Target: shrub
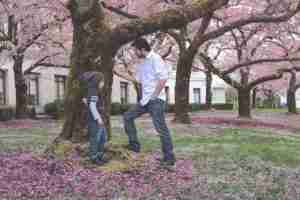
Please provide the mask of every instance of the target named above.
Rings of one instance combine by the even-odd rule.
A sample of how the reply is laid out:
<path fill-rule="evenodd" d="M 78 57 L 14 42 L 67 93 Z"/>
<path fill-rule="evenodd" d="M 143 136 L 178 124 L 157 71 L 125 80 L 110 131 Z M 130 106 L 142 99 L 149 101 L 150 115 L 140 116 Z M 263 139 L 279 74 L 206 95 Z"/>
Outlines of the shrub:
<path fill-rule="evenodd" d="M 111 106 L 111 115 L 117 115 L 122 114 L 128 110 L 129 110 L 130 107 L 134 105 L 132 104 L 126 104 L 116 103 L 112 103 Z"/>
<path fill-rule="evenodd" d="M 56 100 L 53 102 L 49 103 L 45 105 L 44 109 L 45 113 L 52 116 L 56 119 L 58 119 L 62 117 L 63 117 L 64 111 L 64 104 L 63 100 Z"/>
<path fill-rule="evenodd" d="M 0 109 L 0 121 L 6 121 L 11 120 L 14 116 L 14 109 L 12 107 L 8 106 L 1 106 Z"/>
<path fill-rule="evenodd" d="M 233 108 L 233 104 L 231 103 L 227 103 L 223 104 L 213 104 L 212 107 L 218 110 L 232 110 Z"/>
<path fill-rule="evenodd" d="M 28 114 L 30 118 L 35 119 L 36 117 L 36 110 L 34 106 L 28 106 L 27 109 Z"/>

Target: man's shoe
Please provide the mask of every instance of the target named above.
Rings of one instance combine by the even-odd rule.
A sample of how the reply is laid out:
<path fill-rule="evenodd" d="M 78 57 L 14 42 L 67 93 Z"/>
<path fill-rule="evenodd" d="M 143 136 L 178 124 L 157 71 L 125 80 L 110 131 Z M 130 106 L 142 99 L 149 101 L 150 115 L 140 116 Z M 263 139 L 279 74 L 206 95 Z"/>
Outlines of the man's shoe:
<path fill-rule="evenodd" d="M 174 166 L 176 162 L 176 160 L 175 159 L 171 159 L 165 160 L 167 159 L 158 158 L 160 159 L 156 159 L 160 162 L 160 165 L 165 166 Z"/>
<path fill-rule="evenodd" d="M 132 151 L 136 153 L 140 153 L 140 148 L 136 148 L 129 144 L 127 145 L 125 145 L 124 148 L 130 151 Z"/>

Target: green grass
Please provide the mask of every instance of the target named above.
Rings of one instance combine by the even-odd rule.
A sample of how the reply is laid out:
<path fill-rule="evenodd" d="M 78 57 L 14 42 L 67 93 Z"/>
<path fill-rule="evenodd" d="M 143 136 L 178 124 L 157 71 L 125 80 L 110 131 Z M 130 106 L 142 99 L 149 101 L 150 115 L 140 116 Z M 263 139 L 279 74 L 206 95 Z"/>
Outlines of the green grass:
<path fill-rule="evenodd" d="M 177 132 L 173 132 L 173 140 L 176 153 L 180 155 L 188 155 L 197 160 L 199 157 L 216 158 L 225 158 L 236 160 L 242 157 L 247 158 L 257 158 L 266 161 L 270 161 L 277 165 L 281 166 L 285 165 L 290 167 L 294 167 L 300 165 L 300 137 L 292 136 L 280 136 L 266 130 L 258 129 L 236 129 L 226 128 L 219 136 L 190 136 L 186 134 L 182 135 Z M 51 135 L 47 129 L 38 128 L 26 129 L 16 129 L 10 128 L 8 129 L 2 129 L 0 133 L 0 151 L 14 151 L 18 150 L 39 151 L 46 148 L 48 144 L 52 141 L 56 134 Z M 154 149 L 160 149 L 160 141 L 158 136 L 144 134 L 142 129 L 138 130 L 138 131 L 143 151 L 148 152 Z M 125 144 L 127 143 L 127 136 L 121 129 L 116 128 L 112 130 L 115 132 L 114 143 Z"/>
<path fill-rule="evenodd" d="M 200 156 L 213 157 L 218 158 L 225 157 L 231 159 L 238 159 L 241 157 L 256 158 L 256 157 L 264 161 L 270 161 L 278 165 L 286 165 L 292 167 L 300 165 L 300 137 L 282 136 L 275 135 L 268 131 L 255 129 L 225 129 L 223 135 L 219 136 L 204 137 L 190 136 L 181 136 L 175 135 L 174 140 L 175 145 L 178 152 L 184 153 L 188 151 L 192 153 L 192 157 L 196 158 Z"/>
<path fill-rule="evenodd" d="M 233 160 L 238 160 L 242 158 L 253 159 L 259 159 L 263 161 L 270 162 L 276 165 L 281 166 L 296 167 L 300 165 L 300 137 L 279 135 L 263 129 L 249 129 L 227 128 L 218 136 L 188 136 L 187 134 L 181 135 L 175 131 L 173 134 L 173 140 L 176 153 L 183 156 L 188 155 L 194 159 L 198 159 L 199 157 L 219 159 L 220 158 L 225 158 Z M 158 136 L 145 135 L 142 130 L 139 130 L 139 138 L 142 144 L 143 151 L 149 151 L 160 148 L 160 141 Z M 114 142 L 126 144 L 127 140 L 126 134 L 121 134 L 121 136 L 116 137 Z"/>
<path fill-rule="evenodd" d="M 4 127 L 0 132 L 0 152 L 26 151 L 41 152 L 51 143 L 55 136 L 55 134 L 50 134 L 48 130 L 43 128 L 28 128 L 22 129 L 8 128 L 4 129 Z"/>
<path fill-rule="evenodd" d="M 189 191 L 195 194 L 200 193 L 202 194 L 205 190 L 204 186 L 208 188 L 207 195 L 212 196 L 216 194 L 221 199 L 241 199 L 246 200 L 250 199 L 273 200 L 285 199 L 287 188 L 298 187 L 291 184 L 299 173 L 300 159 L 300 138 L 291 134 L 277 134 L 265 129 L 235 128 L 225 128 L 219 135 L 205 136 L 189 135 L 186 133 L 182 134 L 176 130 L 172 131 L 174 145 L 177 157 L 192 158 L 194 163 L 195 182 L 189 187 Z M 50 144 L 57 134 L 50 132 L 50 130 L 40 128 L 20 129 L 7 128 L 0 130 L 0 152 L 10 152 L 22 150 L 37 152 L 41 152 Z M 138 126 L 138 135 L 142 145 L 142 151 L 146 152 L 150 152 L 154 150 L 160 150 L 160 141 L 158 136 L 143 133 L 143 129 Z M 113 129 L 113 143 L 118 144 L 127 144 L 127 136 L 117 122 Z M 290 199 L 298 199 L 292 196 Z"/>

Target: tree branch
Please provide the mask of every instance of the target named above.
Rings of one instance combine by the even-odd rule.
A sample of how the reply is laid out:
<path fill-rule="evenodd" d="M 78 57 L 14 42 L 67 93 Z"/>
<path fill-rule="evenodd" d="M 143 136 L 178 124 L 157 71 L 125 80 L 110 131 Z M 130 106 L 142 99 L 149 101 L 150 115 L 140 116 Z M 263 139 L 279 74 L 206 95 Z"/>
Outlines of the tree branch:
<path fill-rule="evenodd" d="M 242 68 L 243 67 L 248 67 L 252 65 L 264 63 L 272 63 L 288 61 L 299 61 L 300 59 L 300 58 L 276 58 L 272 59 L 260 59 L 239 64 L 238 64 L 231 68 L 222 72 L 223 75 L 226 75 L 231 73 L 238 69 Z"/>
<path fill-rule="evenodd" d="M 102 0 L 101 4 L 103 7 L 104 8 L 111 11 L 112 12 L 127 18 L 130 19 L 135 19 L 140 18 L 139 16 L 131 14 L 127 12 L 121 10 L 121 8 L 117 8 L 112 6 L 109 6 L 104 2 Z"/>
<path fill-rule="evenodd" d="M 300 2 L 299 0 L 297 8 L 294 11 L 290 12 L 287 13 L 278 17 L 262 16 L 252 16 L 246 19 L 241 19 L 231 23 L 225 26 L 213 31 L 207 33 L 203 36 L 203 40 L 210 40 L 216 38 L 233 29 L 246 25 L 253 23 L 269 23 L 282 22 L 286 21 L 295 15 L 300 9 Z"/>
<path fill-rule="evenodd" d="M 209 69 L 215 74 L 221 78 L 227 83 L 235 88 L 240 88 L 243 86 L 240 83 L 234 80 L 229 76 L 227 75 L 223 75 L 220 71 L 220 70 L 215 67 L 212 63 L 212 62 L 208 56 L 203 53 L 199 53 L 200 59 L 201 61 L 207 69 Z"/>
<path fill-rule="evenodd" d="M 282 70 L 278 70 L 277 73 L 262 77 L 255 80 L 249 83 L 247 87 L 250 89 L 261 83 L 268 81 L 274 80 L 282 78 L 283 74 L 283 71 Z"/>
<path fill-rule="evenodd" d="M 180 28 L 188 23 L 198 19 L 220 8 L 228 3 L 228 0 L 207 0 L 188 5 L 181 8 L 174 9 L 170 9 L 166 11 L 155 14 L 146 18 L 135 19 L 127 23 L 122 24 L 116 27 L 112 31 L 110 40 L 117 50 L 121 46 L 141 36 L 152 33 L 158 30 L 166 30 L 174 28 Z"/>

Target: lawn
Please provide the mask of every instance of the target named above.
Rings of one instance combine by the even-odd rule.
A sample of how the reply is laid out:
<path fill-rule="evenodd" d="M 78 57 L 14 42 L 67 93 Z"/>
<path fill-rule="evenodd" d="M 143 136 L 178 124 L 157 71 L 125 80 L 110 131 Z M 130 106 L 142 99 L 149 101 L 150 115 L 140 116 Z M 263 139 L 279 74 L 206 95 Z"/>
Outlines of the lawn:
<path fill-rule="evenodd" d="M 237 127 L 233 128 L 225 128 L 218 134 L 211 135 L 207 134 L 191 135 L 172 129 L 175 151 L 178 159 L 179 167 L 175 174 L 186 173 L 187 170 L 191 177 L 187 174 L 178 177 L 179 182 L 188 178 L 184 185 L 175 184 L 174 173 L 159 171 L 162 181 L 156 186 L 155 181 L 151 184 L 145 180 L 151 179 L 151 174 L 158 169 L 153 160 L 148 162 L 156 166 L 156 167 L 148 166 L 140 172 L 132 176 L 135 182 L 139 182 L 138 179 L 142 179 L 141 188 L 146 184 L 148 189 L 144 196 L 136 196 L 127 191 L 131 187 L 124 183 L 117 191 L 119 199 L 244 199 L 260 199 L 264 200 L 287 199 L 300 199 L 300 138 L 297 134 L 284 131 L 280 134 L 264 129 L 240 128 Z M 0 133 L 0 154 L 5 154 L 7 159 L 8 152 L 15 156 L 15 152 L 23 151 L 40 154 L 55 137 L 58 132 L 55 134 L 52 129 L 34 127 L 25 129 L 11 128 L 1 128 Z M 158 136 L 143 132 L 143 124 L 139 122 L 139 137 L 142 143 L 143 153 L 157 156 L 159 155 L 160 143 Z M 126 137 L 120 126 L 113 126 L 115 144 L 126 144 Z M 77 192 L 76 195 L 67 193 L 65 196 L 52 196 L 52 198 L 57 199 L 69 197 L 73 199 L 88 198 L 91 196 L 84 196 L 84 192 Z M 125 175 L 129 180 L 131 175 Z M 192 169 L 189 164 L 184 164 L 191 162 Z M 108 191 L 113 192 L 112 188 L 110 188 Z M 0 190 L 5 190 L 3 189 L 0 184 Z M 152 174 L 154 178 L 158 175 Z M 170 182 L 170 186 L 166 185 Z"/>

